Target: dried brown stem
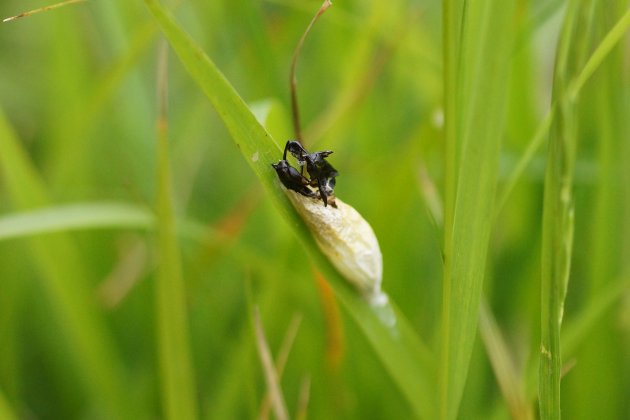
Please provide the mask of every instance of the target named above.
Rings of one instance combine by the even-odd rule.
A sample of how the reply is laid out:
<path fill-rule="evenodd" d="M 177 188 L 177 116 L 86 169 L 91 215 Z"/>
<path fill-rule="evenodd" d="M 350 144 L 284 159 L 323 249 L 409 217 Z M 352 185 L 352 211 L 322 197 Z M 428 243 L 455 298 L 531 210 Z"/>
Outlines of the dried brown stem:
<path fill-rule="evenodd" d="M 64 6 L 72 4 L 87 1 L 85 0 L 67 0 L 62 2 L 47 6 L 46 6 L 29 11 L 21 13 L 17 15 L 3 19 L 2 23 L 4 23 L 35 14 L 41 12 L 47 11 L 58 8 Z"/>
<path fill-rule="evenodd" d="M 280 388 L 278 377 L 272 358 L 271 353 L 263 329 L 258 308 L 256 306 L 253 310 L 253 322 L 258 352 L 262 365 L 268 392 L 270 396 L 272 407 L 277 420 L 286 420 L 289 418 L 283 394 Z"/>
<path fill-rule="evenodd" d="M 291 64 L 290 75 L 290 85 L 293 121 L 294 129 L 296 139 L 302 142 L 301 128 L 297 95 L 297 86 L 296 71 L 297 61 L 306 37 L 314 24 L 318 19 L 332 4 L 330 0 L 324 0 L 322 5 L 309 24 L 299 41 L 294 51 Z"/>

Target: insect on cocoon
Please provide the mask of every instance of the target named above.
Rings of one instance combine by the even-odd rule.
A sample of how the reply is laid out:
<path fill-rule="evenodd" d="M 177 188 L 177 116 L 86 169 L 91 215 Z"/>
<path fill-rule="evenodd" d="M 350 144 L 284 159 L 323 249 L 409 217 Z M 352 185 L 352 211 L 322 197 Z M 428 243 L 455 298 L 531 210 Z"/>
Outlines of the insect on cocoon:
<path fill-rule="evenodd" d="M 328 150 L 310 153 L 296 140 L 289 140 L 286 144 L 282 160 L 272 164 L 285 191 L 293 205 L 311 231 L 320 249 L 343 276 L 373 305 L 383 305 L 388 302 L 386 295 L 381 291 L 382 273 L 382 256 L 377 239 L 370 225 L 355 209 L 335 197 L 334 188 L 338 171 L 325 159 L 334 152 Z M 287 153 L 293 155 L 297 160 L 300 167 L 306 168 L 307 177 L 287 162 Z"/>
<path fill-rule="evenodd" d="M 297 99 L 295 71 L 298 57 L 305 38 L 316 20 L 331 4 L 330 0 L 325 0 L 311 21 L 295 49 L 291 65 L 290 82 L 295 139 L 286 142 L 282 159 L 276 163 L 271 164 L 292 204 L 310 229 L 318 246 L 340 273 L 374 306 L 385 306 L 388 302 L 387 295 L 381 291 L 382 273 L 382 256 L 377 239 L 371 227 L 355 209 L 335 197 L 334 190 L 339 172 L 326 160 L 334 151 L 326 150 L 310 153 L 301 143 L 302 139 Z M 298 168 L 293 167 L 286 158 L 291 155 L 297 162 Z"/>

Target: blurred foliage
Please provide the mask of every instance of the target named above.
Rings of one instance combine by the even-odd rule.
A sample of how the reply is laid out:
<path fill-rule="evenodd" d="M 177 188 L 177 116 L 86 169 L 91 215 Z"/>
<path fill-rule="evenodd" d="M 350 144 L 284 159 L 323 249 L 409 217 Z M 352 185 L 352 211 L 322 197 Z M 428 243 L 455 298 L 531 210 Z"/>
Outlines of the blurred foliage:
<path fill-rule="evenodd" d="M 158 195 L 156 122 L 158 118 L 157 63 L 159 28 L 143 2 L 93 0 L 0 25 L 0 225 L 24 232 L 0 235 L 0 418 L 164 418 L 155 296 L 161 255 L 156 248 L 160 241 L 151 212 Z M 266 392 L 250 317 L 251 304 L 259 305 L 267 341 L 275 356 L 295 314 L 303 317 L 280 383 L 290 414 L 298 411 L 301 386 L 310 377 L 309 418 L 413 418 L 414 410 L 355 321 L 332 300 L 329 288 L 315 276 L 311 260 L 244 160 L 214 109 L 173 53 L 168 65 L 168 113 L 173 210 L 180 232 L 178 244 L 187 309 L 188 333 L 199 415 L 203 418 L 256 418 Z M 384 256 L 384 290 L 437 355 L 441 344 L 443 223 L 440 218 L 445 177 L 443 111 L 442 1 L 336 1 L 317 24 L 305 44 L 298 68 L 300 102 L 307 146 L 336 151 L 329 160 L 340 172 L 336 193 L 372 223 Z M 630 42 L 627 35 L 609 54 L 579 93 L 573 119 L 578 130 L 573 189 L 575 216 L 573 255 L 564 318 L 568 338 L 562 361 L 570 368 L 562 380 L 562 412 L 568 418 L 626 418 L 630 416 L 630 296 L 628 290 L 630 247 Z M 540 342 L 540 299 L 542 212 L 546 148 L 539 147 L 493 221 L 483 286 L 485 330 L 475 341 L 459 413 L 461 418 L 526 418 L 537 411 L 536 380 Z M 266 127 L 278 143 L 291 138 L 288 74 L 294 46 L 321 2 L 314 0 L 177 1 L 173 14 L 253 109 L 273 104 Z M 519 0 L 510 27 L 513 40 L 498 177 L 498 195 L 550 107 L 554 57 L 566 2 Z M 629 7 L 627 0 L 590 1 L 592 18 L 584 28 L 583 55 L 588 58 Z M 4 0 L 0 5 L 0 18 L 44 5 L 33 1 Z M 511 386 L 519 395 L 512 399 L 505 393 Z M 115 213 L 106 224 L 104 210 Z"/>

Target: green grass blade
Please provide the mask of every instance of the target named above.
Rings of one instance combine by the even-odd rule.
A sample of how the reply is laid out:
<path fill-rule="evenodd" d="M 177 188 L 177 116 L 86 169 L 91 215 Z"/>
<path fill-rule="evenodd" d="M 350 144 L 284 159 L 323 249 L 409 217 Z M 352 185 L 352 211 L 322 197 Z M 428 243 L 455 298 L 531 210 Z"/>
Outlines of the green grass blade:
<path fill-rule="evenodd" d="M 562 365 L 560 335 L 564 304 L 568 284 L 573 243 L 574 216 L 572 190 L 573 176 L 577 143 L 575 104 L 569 93 L 569 81 L 575 72 L 575 66 L 579 64 L 579 50 L 578 35 L 587 32 L 580 24 L 579 17 L 587 2 L 576 0 L 569 3 L 559 43 L 554 74 L 554 90 L 553 95 L 556 102 L 556 117 L 551 127 L 545 185 L 543 210 L 541 300 L 541 334 L 539 396 L 540 413 L 541 419 L 560 419 L 560 382 Z"/>
<path fill-rule="evenodd" d="M 621 17 L 596 48 L 576 78 L 571 84 L 567 94 L 572 98 L 577 97 L 585 84 L 608 56 L 612 50 L 623 38 L 623 36 L 630 26 L 630 9 Z M 509 174 L 498 199 L 497 213 L 503 208 L 510 194 L 523 174 L 528 165 L 534 157 L 536 152 L 544 143 L 547 138 L 548 132 L 555 118 L 556 106 L 554 102 L 550 109 L 538 126 L 531 140 L 517 163 Z"/>
<path fill-rule="evenodd" d="M 231 85 L 200 48 L 177 24 L 172 16 L 155 0 L 145 0 L 146 5 L 153 14 L 183 64 L 196 82 L 210 100 L 225 124 L 244 157 L 283 216 L 309 251 L 317 266 L 331 283 L 341 301 L 372 344 L 377 354 L 418 415 L 433 419 L 434 409 L 434 385 L 433 368 L 429 352 L 399 312 L 395 330 L 385 325 L 374 311 L 347 284 L 318 249 L 310 233 L 291 205 L 279 186 L 276 175 L 270 165 L 281 157 L 281 150 L 277 144 L 259 123 Z"/>
<path fill-rule="evenodd" d="M 451 263 L 453 251 L 453 216 L 455 201 L 457 174 L 457 158 L 458 148 L 457 142 L 458 124 L 461 120 L 459 114 L 460 110 L 457 106 L 457 73 L 461 24 L 463 6 L 463 2 L 458 0 L 443 0 L 443 58 L 444 74 L 443 78 L 444 90 L 444 117 L 445 121 L 444 130 L 444 204 L 443 208 L 444 234 L 443 246 L 444 264 L 444 279 L 450 278 Z M 442 313 L 445 318 L 449 315 L 445 305 Z M 443 287 L 448 288 L 451 283 L 446 280 Z M 443 381 L 442 386 L 447 385 Z M 443 388 L 441 392 L 447 392 Z M 444 293 L 449 293 L 445 289 Z"/>
<path fill-rule="evenodd" d="M 166 115 L 167 46 L 164 41 L 161 45 L 158 69 L 158 86 L 160 106 L 160 113 L 157 128 L 157 198 L 156 211 L 158 226 L 157 232 L 158 262 L 155 291 L 157 318 L 157 328 L 159 359 L 161 374 L 163 408 L 166 418 L 192 420 L 197 418 L 196 387 L 190 353 L 185 288 L 177 239 L 174 212 L 170 162 L 170 154 Z"/>
<path fill-rule="evenodd" d="M 124 203 L 86 203 L 80 204 L 47 208 L 12 214 L 7 214 L 0 217 L 0 241 L 16 238 L 70 230 L 80 230 L 100 228 L 148 228 L 154 225 L 154 217 L 147 209 Z"/>
<path fill-rule="evenodd" d="M 590 117 L 597 131 L 595 156 L 597 168 L 597 184 L 593 186 L 593 211 L 587 214 L 579 213 L 582 223 L 589 226 L 589 235 L 585 245 L 589 259 L 587 280 L 577 286 L 585 298 L 582 305 L 596 309 L 590 317 L 581 319 L 581 323 L 572 324 L 568 322 L 562 326 L 561 343 L 563 360 L 577 361 L 576 367 L 567 378 L 568 385 L 562 387 L 562 415 L 569 419 L 579 415 L 585 418 L 621 418 L 625 409 L 624 404 L 627 394 L 622 376 L 618 374 L 618 368 L 627 352 L 617 346 L 619 335 L 616 325 L 617 314 L 604 309 L 613 307 L 610 302 L 615 302 L 618 288 L 616 278 L 621 277 L 619 263 L 621 245 L 619 227 L 625 222 L 619 211 L 622 207 L 619 200 L 623 195 L 619 174 L 625 166 L 619 159 L 623 143 L 627 142 L 627 132 L 619 122 L 626 118 L 627 110 L 616 102 L 616 92 L 624 91 L 622 79 L 623 70 L 621 48 L 616 48 L 604 62 L 579 97 L 578 118 L 581 127 L 589 127 L 589 123 L 581 123 Z M 628 5 L 623 6 L 599 2 L 593 25 L 596 38 L 627 10 Z M 611 35 L 620 32 L 614 27 L 599 45 L 583 68 L 588 69 L 602 47 L 610 43 Z M 575 337 L 581 335 L 581 329 L 592 331 L 586 341 L 580 340 L 581 344 L 577 347 Z M 602 299 L 596 307 L 593 299 L 599 291 L 608 293 L 608 301 Z M 608 397 L 587 400 L 580 396 L 595 393 Z M 580 135 L 580 142 L 588 142 L 588 136 Z M 593 328 L 592 323 L 597 320 L 597 327 Z"/>
<path fill-rule="evenodd" d="M 561 334 L 562 349 L 564 354 L 568 357 L 574 356 L 578 348 L 582 344 L 593 335 L 593 331 L 601 324 L 603 318 L 612 311 L 614 306 L 624 295 L 630 286 L 630 280 L 626 279 L 622 279 L 615 282 L 592 297 L 590 303 L 571 319 L 568 320 Z M 529 398 L 535 398 L 537 382 L 536 380 L 537 366 L 529 365 L 526 375 L 527 389 L 527 394 Z"/>
<path fill-rule="evenodd" d="M 127 78 L 136 76 L 133 72 L 138 63 L 149 50 L 158 31 L 153 21 L 142 25 L 137 28 L 129 41 L 129 46 L 116 59 L 106 73 L 101 76 L 97 82 L 95 89 L 91 91 L 80 119 L 67 128 L 67 135 L 78 137 L 83 136 L 91 131 L 98 120 L 119 90 L 125 88 L 124 83 Z M 149 112 L 143 91 L 134 85 L 130 93 L 136 109 L 138 113 L 128 117 L 137 121 L 139 119 L 138 114 L 144 115 Z"/>
<path fill-rule="evenodd" d="M 577 96 L 584 85 L 610 53 L 615 45 L 622 39 L 625 33 L 630 27 L 630 10 L 627 10 L 626 12 L 606 35 L 592 54 L 580 73 L 569 88 L 569 94 L 573 100 Z"/>
<path fill-rule="evenodd" d="M 462 130 L 457 132 L 461 137 L 461 151 L 456 198 L 453 218 L 452 261 L 447 260 L 446 274 L 443 289 L 442 356 L 440 368 L 440 418 L 451 419 L 456 418 L 463 391 L 476 333 L 480 301 L 489 239 L 492 228 L 492 217 L 498 167 L 508 80 L 508 66 L 511 53 L 511 31 L 514 7 L 514 1 L 503 2 L 500 8 L 494 7 L 491 1 L 467 2 L 464 18 L 461 51 L 458 68 L 460 72 L 458 80 L 460 92 L 456 104 Z"/>
<path fill-rule="evenodd" d="M 337 297 L 365 335 L 379 357 L 384 366 L 409 402 L 417 415 L 422 418 L 428 419 L 437 418 L 437 407 L 435 403 L 437 396 L 436 384 L 437 380 L 433 356 L 420 340 L 401 312 L 394 308 L 397 321 L 396 330 L 393 330 L 382 323 L 375 315 L 371 308 L 350 289 L 333 281 L 331 285 L 335 291 Z M 327 265 L 325 272 L 329 280 L 333 269 L 325 260 L 325 256 L 321 255 L 315 260 L 318 267 Z"/>
<path fill-rule="evenodd" d="M 497 200 L 496 212 L 499 213 L 502 209 L 511 193 L 527 167 L 530 164 L 536 153 L 548 138 L 548 133 L 554 118 L 554 107 L 552 107 L 543 120 L 539 124 L 533 136 L 518 161 L 509 174 L 505 183 Z"/>
<path fill-rule="evenodd" d="M 246 104 L 236 93 L 229 83 L 200 48 L 189 36 L 178 27 L 170 14 L 155 0 L 145 0 L 146 4 L 154 15 L 182 63 L 215 107 L 249 165 L 263 182 L 263 185 L 279 199 L 285 201 L 282 191 L 275 187 L 274 180 L 276 176 L 275 171 L 271 168 L 270 163 L 276 161 L 281 150 L 257 121 Z"/>
<path fill-rule="evenodd" d="M 67 337 L 72 353 L 92 401 L 100 406 L 114 418 L 126 418 L 128 408 L 124 391 L 123 373 L 104 323 L 96 310 L 95 303 L 85 282 L 87 275 L 80 256 L 72 240 L 64 234 L 52 234 L 46 237 L 31 238 L 29 242 L 35 262 L 42 274 L 43 289 L 48 295 L 56 312 L 63 334 Z M 43 181 L 24 152 L 4 115 L 0 109 L 0 170 L 11 198 L 17 208 L 24 209 L 45 206 L 49 201 Z"/>
<path fill-rule="evenodd" d="M 106 203 L 85 203 L 62 206 L 47 207 L 19 213 L 8 214 L 0 217 L 0 241 L 61 232 L 101 229 L 130 229 L 155 232 L 157 226 L 155 214 L 147 208 L 129 203 L 104 202 Z M 208 246 L 220 246 L 226 243 L 226 236 L 220 231 L 200 222 L 192 220 L 182 220 L 177 222 L 177 230 L 179 238 L 188 240 Z M 243 263 L 253 263 L 268 273 L 273 271 L 273 264 L 253 250 L 243 244 L 232 244 L 232 252 L 236 260 Z"/>

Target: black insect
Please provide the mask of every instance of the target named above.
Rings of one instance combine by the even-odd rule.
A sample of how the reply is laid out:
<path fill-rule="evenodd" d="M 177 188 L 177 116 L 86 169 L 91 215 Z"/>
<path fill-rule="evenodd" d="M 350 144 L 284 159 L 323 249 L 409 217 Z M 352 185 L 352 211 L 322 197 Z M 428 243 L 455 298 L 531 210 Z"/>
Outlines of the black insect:
<path fill-rule="evenodd" d="M 339 175 L 336 170 L 325 158 L 334 152 L 329 150 L 312 153 L 309 153 L 298 141 L 290 140 L 286 144 L 283 159 L 286 160 L 287 151 L 291 153 L 298 161 L 302 169 L 302 175 L 304 166 L 305 166 L 311 180 L 311 186 L 319 188 L 320 196 L 327 206 L 327 198 L 333 194 L 336 183 L 335 177 Z"/>
<path fill-rule="evenodd" d="M 309 188 L 310 181 L 296 170 L 294 167 L 290 166 L 285 158 L 277 163 L 272 165 L 276 171 L 280 180 L 286 188 L 290 189 L 308 197 L 317 197 L 317 194 Z"/>
<path fill-rule="evenodd" d="M 286 143 L 282 161 L 272 165 L 278 174 L 281 181 L 286 187 L 295 191 L 303 195 L 312 197 L 314 193 L 307 186 L 307 185 L 318 189 L 319 196 L 327 207 L 330 198 L 331 205 L 335 206 L 334 201 L 334 188 L 336 184 L 337 171 L 325 158 L 334 152 L 329 150 L 312 153 L 309 153 L 297 140 L 290 140 Z M 288 152 L 292 154 L 297 160 L 301 168 L 301 173 L 289 165 L 286 159 Z M 305 166 L 310 179 L 303 176 Z"/>

